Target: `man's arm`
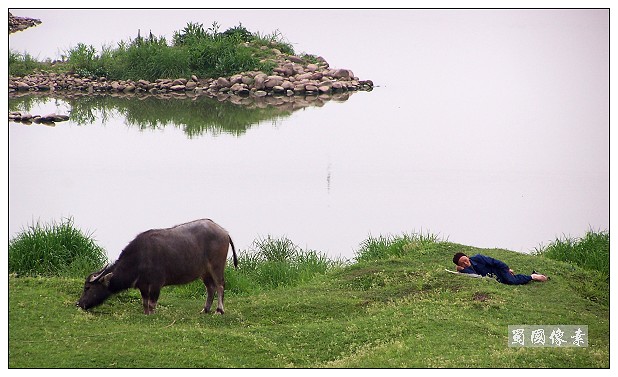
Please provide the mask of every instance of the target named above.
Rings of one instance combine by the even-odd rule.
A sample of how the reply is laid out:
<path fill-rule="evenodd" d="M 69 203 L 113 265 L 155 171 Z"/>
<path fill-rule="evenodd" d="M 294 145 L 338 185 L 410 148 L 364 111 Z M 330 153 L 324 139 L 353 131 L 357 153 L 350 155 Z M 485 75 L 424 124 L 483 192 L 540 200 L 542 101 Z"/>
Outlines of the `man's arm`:
<path fill-rule="evenodd" d="M 478 254 L 473 258 L 477 258 L 482 260 L 482 263 L 486 264 L 488 266 L 501 269 L 505 269 L 509 270 L 509 267 L 503 262 L 497 259 L 487 256 L 479 254 Z"/>
<path fill-rule="evenodd" d="M 459 268 L 457 268 L 458 272 L 462 273 L 473 274 L 477 274 L 475 270 L 472 267 L 462 268 L 460 266 L 456 266 Z"/>

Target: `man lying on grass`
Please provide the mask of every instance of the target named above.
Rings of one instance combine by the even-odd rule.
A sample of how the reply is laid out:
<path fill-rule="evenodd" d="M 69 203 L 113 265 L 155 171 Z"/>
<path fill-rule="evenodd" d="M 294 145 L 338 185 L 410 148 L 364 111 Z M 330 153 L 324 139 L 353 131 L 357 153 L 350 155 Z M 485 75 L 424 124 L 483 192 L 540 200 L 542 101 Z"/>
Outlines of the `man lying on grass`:
<path fill-rule="evenodd" d="M 525 284 L 533 280 L 543 282 L 549 280 L 546 276 L 533 271 L 531 275 L 516 274 L 503 262 L 499 260 L 480 254 L 469 257 L 465 254 L 461 252 L 454 254 L 453 261 L 456 265 L 457 272 L 486 276 L 492 273 L 500 283 L 514 285 Z"/>

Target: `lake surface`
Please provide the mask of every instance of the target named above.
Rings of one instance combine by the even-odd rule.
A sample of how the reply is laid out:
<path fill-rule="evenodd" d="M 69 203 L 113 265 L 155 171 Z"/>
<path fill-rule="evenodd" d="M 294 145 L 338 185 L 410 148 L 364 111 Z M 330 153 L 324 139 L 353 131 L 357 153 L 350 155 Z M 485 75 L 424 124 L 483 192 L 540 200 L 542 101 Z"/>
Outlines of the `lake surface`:
<path fill-rule="evenodd" d="M 349 98 L 291 111 L 287 109 L 249 110 L 203 100 L 110 99 L 9 99 L 10 109 L 27 108 L 31 114 L 71 113 L 71 120 L 53 126 L 8 124 L 9 237 L 36 221 L 47 222 L 71 216 L 79 228 L 91 232 L 113 260 L 135 235 L 147 229 L 166 227 L 202 217 L 211 218 L 229 230 L 238 249 L 248 249 L 256 238 L 286 236 L 301 247 L 318 250 L 332 257 L 352 258 L 360 243 L 369 235 L 432 232 L 452 242 L 481 247 L 499 247 L 526 253 L 563 235 L 581 236 L 589 229 L 609 229 L 609 94 L 608 12 L 602 10 L 492 11 L 335 11 L 354 20 L 344 31 L 311 43 L 294 27 L 280 32 L 310 48 L 295 49 L 323 55 L 332 67 L 352 69 L 358 77 L 375 81 L 374 91 L 353 93 Z M 15 46 L 38 46 L 42 25 L 21 33 Z M 369 29 L 360 22 L 372 16 L 375 24 Z M 28 10 L 13 15 L 39 17 Z M 209 11 L 227 18 L 230 12 Z M 241 18 L 242 24 L 254 31 L 249 22 Z"/>

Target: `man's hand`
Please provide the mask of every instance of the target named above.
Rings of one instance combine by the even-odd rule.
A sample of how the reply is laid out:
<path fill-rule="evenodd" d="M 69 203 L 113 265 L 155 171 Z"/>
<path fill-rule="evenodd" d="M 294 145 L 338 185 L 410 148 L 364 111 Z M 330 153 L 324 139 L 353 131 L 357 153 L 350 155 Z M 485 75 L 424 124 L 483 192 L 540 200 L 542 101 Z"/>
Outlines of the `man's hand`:
<path fill-rule="evenodd" d="M 458 272 L 463 270 L 465 268 L 463 267 L 458 265 L 457 264 L 456 269 Z"/>

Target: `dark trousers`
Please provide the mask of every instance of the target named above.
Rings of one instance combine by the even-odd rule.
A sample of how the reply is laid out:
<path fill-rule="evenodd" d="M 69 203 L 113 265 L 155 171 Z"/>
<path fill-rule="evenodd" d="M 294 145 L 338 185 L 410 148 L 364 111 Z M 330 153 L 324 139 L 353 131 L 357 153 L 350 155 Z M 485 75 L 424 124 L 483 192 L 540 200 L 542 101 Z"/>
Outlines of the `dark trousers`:
<path fill-rule="evenodd" d="M 525 284 L 531 281 L 532 277 L 529 275 L 518 274 L 516 275 L 511 274 L 508 269 L 501 269 L 496 272 L 496 276 L 498 281 L 504 284 L 514 285 L 518 285 Z"/>

